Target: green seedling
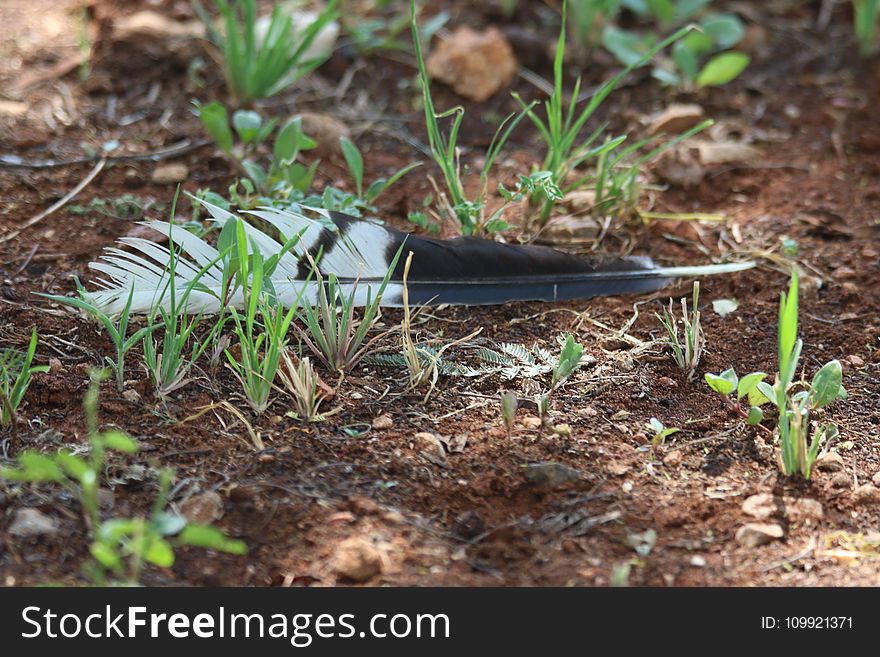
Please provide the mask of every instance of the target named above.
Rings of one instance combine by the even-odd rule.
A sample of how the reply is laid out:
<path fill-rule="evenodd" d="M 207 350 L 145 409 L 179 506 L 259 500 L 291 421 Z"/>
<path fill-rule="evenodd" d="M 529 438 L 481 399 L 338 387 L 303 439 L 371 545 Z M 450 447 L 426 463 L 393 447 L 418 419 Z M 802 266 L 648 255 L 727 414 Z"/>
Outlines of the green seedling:
<path fill-rule="evenodd" d="M 733 13 L 710 13 L 695 22 L 697 29 L 674 44 L 671 58 L 660 61 L 653 70 L 654 77 L 666 84 L 686 88 L 724 85 L 736 78 L 748 66 L 750 59 L 747 54 L 730 50 L 745 36 L 745 27 L 740 19 Z M 658 2 L 639 3 L 641 7 L 634 8 L 635 13 L 657 25 L 661 34 L 696 19 L 708 3 L 707 0 L 662 0 Z M 655 30 L 642 31 L 623 29 L 615 25 L 607 25 L 602 36 L 603 45 L 622 63 L 644 65 L 643 56 L 659 40 Z"/>
<path fill-rule="evenodd" d="M 316 147 L 317 143 L 306 135 L 302 128 L 302 118 L 298 116 L 289 120 L 275 132 L 277 122 L 274 118 L 266 121 L 255 111 L 238 110 L 232 114 L 231 122 L 227 107 L 216 101 L 203 105 L 195 104 L 195 110 L 205 129 L 219 147 L 231 160 L 239 170 L 242 178 L 230 187 L 230 196 L 240 207 L 247 208 L 260 205 L 270 205 L 279 200 L 301 200 L 311 186 L 318 164 L 318 160 L 307 166 L 298 161 L 301 153 Z M 261 145 L 267 144 L 274 131 L 275 135 L 267 164 L 262 164 L 257 161 Z M 240 184 L 243 192 L 237 191 Z"/>
<path fill-rule="evenodd" d="M 773 386 L 761 380 L 756 387 L 778 409 L 777 430 L 780 442 L 783 472 L 788 476 L 799 472 L 805 479 L 810 479 L 813 465 L 818 455 L 821 444 L 836 438 L 838 430 L 835 424 L 827 423 L 818 425 L 815 429 L 811 426 L 810 417 L 812 413 L 838 400 L 847 398 L 847 392 L 842 384 L 842 366 L 838 360 L 829 361 L 816 372 L 810 384 L 795 379 L 803 344 L 798 335 L 798 275 L 794 270 L 788 293 L 782 292 L 780 300 L 778 343 L 778 370 Z"/>
<path fill-rule="evenodd" d="M 352 370 L 368 352 L 375 340 L 367 341 L 367 334 L 380 316 L 380 308 L 383 294 L 397 265 L 403 245 L 395 255 L 383 279 L 368 285 L 360 322 L 354 319 L 358 296 L 358 286 L 364 282 L 356 280 L 349 283 L 350 290 L 346 296 L 335 274 L 329 274 L 326 283 L 320 273 L 315 269 L 318 292 L 316 303 L 304 307 L 301 316 L 306 330 L 296 329 L 303 341 L 324 366 L 334 372 L 346 373 Z"/>
<path fill-rule="evenodd" d="M 261 414 L 268 408 L 271 393 L 284 349 L 287 343 L 287 335 L 303 294 L 310 284 L 311 276 L 301 285 L 298 295 L 286 310 L 279 304 L 271 284 L 271 277 L 282 255 L 298 241 L 299 235 L 288 241 L 283 247 L 281 252 L 266 259 L 255 245 L 249 254 L 244 224 L 240 219 L 227 223 L 235 229 L 235 249 L 233 257 L 236 285 L 242 289 L 245 299 L 245 312 L 232 311 L 233 330 L 240 348 L 240 354 L 236 356 L 229 349 L 224 352 L 230 367 L 242 385 L 247 401 L 256 414 Z"/>
<path fill-rule="evenodd" d="M 514 129 L 528 113 L 534 104 L 524 104 L 522 111 L 505 119 L 498 127 L 487 151 L 480 177 L 480 186 L 476 197 L 472 199 L 466 194 L 463 181 L 458 137 L 465 110 L 459 106 L 441 113 L 436 111 L 430 89 L 430 82 L 426 69 L 415 8 L 415 0 L 410 0 L 410 15 L 412 36 L 419 72 L 419 82 L 423 100 L 426 125 L 431 153 L 442 174 L 446 192 L 438 192 L 446 211 L 460 226 L 462 233 L 469 236 L 506 229 L 507 225 L 501 220 L 502 210 L 496 211 L 490 216 L 486 215 L 486 203 L 490 173 L 495 162 Z M 439 120 L 451 119 L 450 129 L 446 133 L 441 129 Z"/>
<path fill-rule="evenodd" d="M 647 424 L 648 429 L 652 432 L 652 446 L 655 447 L 664 443 L 667 437 L 681 431 L 681 429 L 676 427 L 665 427 L 657 418 L 652 417 Z"/>
<path fill-rule="evenodd" d="M 502 417 L 506 431 L 508 440 L 511 438 L 518 404 L 518 398 L 515 392 L 505 390 L 500 393 L 500 397 L 502 413 Z"/>
<path fill-rule="evenodd" d="M 109 316 L 91 301 L 88 293 L 77 277 L 74 277 L 78 298 L 44 294 L 37 295 L 58 303 L 71 306 L 84 311 L 102 325 L 114 346 L 116 354 L 114 359 L 107 357 L 106 361 L 115 373 L 117 391 L 122 392 L 125 386 L 125 356 L 132 347 L 141 342 L 156 329 L 159 325 L 148 325 L 140 328 L 128 335 L 129 324 L 131 319 L 131 307 L 135 290 L 133 284 L 128 295 L 126 303 L 118 317 L 114 319 Z"/>
<path fill-rule="evenodd" d="M 878 20 L 880 22 L 880 0 L 852 0 L 853 10 L 854 28 L 859 46 L 860 53 L 864 58 L 875 52 L 877 45 Z"/>
<path fill-rule="evenodd" d="M 718 374 L 706 373 L 705 379 L 710 388 L 723 397 L 728 407 L 742 417 L 749 425 L 763 428 L 760 424 L 764 417 L 762 406 L 768 402 L 768 398 L 761 392 L 758 386 L 768 375 L 763 372 L 754 372 L 739 378 L 734 369 L 730 368 Z"/>
<path fill-rule="evenodd" d="M 267 28 L 263 28 L 257 14 L 257 0 L 236 0 L 232 3 L 222 0 L 214 0 L 223 22 L 222 33 L 214 29 L 213 22 L 198 0 L 193 0 L 197 11 L 206 23 L 211 38 L 219 48 L 222 54 L 224 73 L 229 91 L 242 103 L 249 103 L 257 99 L 270 97 L 290 86 L 324 62 L 330 53 L 321 53 L 307 58 L 310 48 L 322 30 L 336 18 L 336 0 L 331 0 L 315 20 L 304 29 L 293 24 L 293 16 L 284 4 L 275 4 Z"/>
<path fill-rule="evenodd" d="M 681 337 L 671 298 L 668 307 L 663 309 L 663 316 L 655 314 L 667 332 L 667 344 L 672 351 L 673 357 L 677 365 L 686 375 L 689 381 L 693 379 L 700 361 L 705 341 L 700 321 L 701 317 L 699 309 L 699 281 L 693 283 L 692 305 L 689 313 L 686 298 L 680 298 L 683 329 Z"/>
<path fill-rule="evenodd" d="M 0 427 L 11 427 L 15 431 L 16 412 L 22 401 L 30 385 L 32 376 L 37 373 L 44 373 L 49 371 L 48 366 L 36 366 L 32 365 L 38 342 L 38 334 L 35 327 L 32 331 L 27 350 L 23 353 L 12 349 L 6 349 L 0 350 Z"/>
<path fill-rule="evenodd" d="M 381 194 L 412 170 L 418 167 L 421 163 L 412 163 L 398 170 L 388 178 L 378 178 L 365 191 L 364 186 L 364 164 L 362 154 L 355 144 L 345 136 L 341 136 L 339 141 L 342 152 L 357 190 L 357 198 L 361 203 L 375 211 L 372 205 Z"/>
<path fill-rule="evenodd" d="M 664 48 L 674 43 L 689 33 L 690 28 L 682 28 L 649 49 L 635 61 L 628 63 L 625 69 L 603 84 L 590 98 L 584 107 L 578 108 L 578 101 L 581 91 L 581 82 L 579 77 L 567 101 L 564 91 L 565 36 L 568 1 L 563 3 L 562 26 L 554 60 L 554 90 L 544 104 L 544 119 L 516 94 L 513 94 L 540 134 L 547 148 L 547 152 L 540 170 L 549 172 L 552 181 L 563 194 L 583 186 L 594 177 L 583 178 L 574 183 L 569 182 L 571 173 L 581 167 L 597 161 L 600 156 L 612 151 L 624 142 L 625 136 L 601 140 L 606 126 L 601 126 L 586 138 L 580 136 L 587 122 L 610 94 L 633 69 L 649 61 Z M 542 227 L 549 220 L 556 200 L 539 189 L 529 196 L 529 205 Z"/>
<path fill-rule="evenodd" d="M 237 554 L 245 554 L 245 543 L 226 538 L 220 530 L 209 526 L 189 523 L 179 515 L 165 511 L 173 473 L 170 469 L 161 470 L 159 481 L 159 493 L 154 503 L 149 518 L 117 518 L 102 520 L 99 502 L 100 481 L 106 467 L 108 453 L 112 451 L 131 455 L 138 451 L 138 443 L 121 431 L 99 431 L 97 420 L 99 384 L 107 376 L 104 371 L 92 372 L 91 383 L 83 403 L 90 448 L 87 458 L 63 449 L 50 456 L 30 449 L 19 455 L 17 467 L 0 469 L 0 478 L 18 482 L 58 484 L 79 501 L 92 541 L 90 551 L 96 562 L 89 570 L 95 584 L 104 585 L 108 571 L 128 585 L 138 585 L 144 564 L 149 563 L 168 568 L 174 563 L 174 546 L 192 545 Z"/>
<path fill-rule="evenodd" d="M 295 360 L 291 355 L 290 350 L 285 350 L 282 354 L 282 365 L 278 372 L 278 377 L 282 383 L 283 389 L 290 397 L 294 405 L 294 409 L 285 415 L 307 422 L 316 422 L 323 421 L 332 413 L 319 413 L 319 407 L 328 394 L 324 391 L 328 388 L 321 381 L 319 376 L 313 367 L 308 357 Z"/>

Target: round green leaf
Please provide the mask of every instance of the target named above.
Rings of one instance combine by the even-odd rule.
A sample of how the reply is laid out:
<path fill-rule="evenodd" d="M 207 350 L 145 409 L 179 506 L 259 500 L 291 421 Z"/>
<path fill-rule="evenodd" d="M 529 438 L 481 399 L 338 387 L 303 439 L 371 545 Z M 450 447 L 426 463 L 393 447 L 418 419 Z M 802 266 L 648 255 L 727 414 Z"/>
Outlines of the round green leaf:
<path fill-rule="evenodd" d="M 239 110 L 233 113 L 232 122 L 234 127 L 240 139 L 246 144 L 251 142 L 260 132 L 262 124 L 262 119 L 257 112 L 246 110 Z"/>
<path fill-rule="evenodd" d="M 763 420 L 764 415 L 762 409 L 757 406 L 752 406 L 749 411 L 747 419 L 747 423 L 752 426 L 757 425 Z"/>
<path fill-rule="evenodd" d="M 735 371 L 731 368 L 718 375 L 706 372 L 705 379 L 710 388 L 724 396 L 728 395 L 736 389 L 738 381 Z"/>
<path fill-rule="evenodd" d="M 758 383 L 762 381 L 766 377 L 766 373 L 760 372 L 753 372 L 743 377 L 739 382 L 737 388 L 737 398 L 738 400 L 747 395 L 750 395 L 756 388 Z"/>
<path fill-rule="evenodd" d="M 701 26 L 705 34 L 711 38 L 717 47 L 725 49 L 733 46 L 741 40 L 745 33 L 745 28 L 742 22 L 736 15 L 730 14 L 716 14 L 706 18 L 701 22 Z"/>
<path fill-rule="evenodd" d="M 187 545 L 191 545 L 225 552 L 235 554 L 245 554 L 247 550 L 246 545 L 243 541 L 227 538 L 222 531 L 212 526 L 195 524 L 188 524 L 180 536 L 180 543 Z"/>
<path fill-rule="evenodd" d="M 163 539 L 158 537 L 153 537 L 144 553 L 145 560 L 158 566 L 167 568 L 172 566 L 174 562 L 174 554 L 173 549 L 169 543 Z"/>
<path fill-rule="evenodd" d="M 626 31 L 609 25 L 603 32 L 603 45 L 610 52 L 624 65 L 629 66 L 638 64 L 651 44 L 642 36 L 636 33 Z"/>
<path fill-rule="evenodd" d="M 725 52 L 709 60 L 700 73 L 696 81 L 698 86 L 722 86 L 736 78 L 746 67 L 750 63 L 750 58 L 747 54 L 738 52 Z"/>
<path fill-rule="evenodd" d="M 117 431 L 110 431 L 102 434 L 103 441 L 107 448 L 126 453 L 134 453 L 138 451 L 138 443 L 124 433 Z"/>
<path fill-rule="evenodd" d="M 811 382 L 810 394 L 812 405 L 816 407 L 821 407 L 837 399 L 840 393 L 842 385 L 842 368 L 841 363 L 837 360 L 832 360 L 824 365 L 816 374 Z"/>

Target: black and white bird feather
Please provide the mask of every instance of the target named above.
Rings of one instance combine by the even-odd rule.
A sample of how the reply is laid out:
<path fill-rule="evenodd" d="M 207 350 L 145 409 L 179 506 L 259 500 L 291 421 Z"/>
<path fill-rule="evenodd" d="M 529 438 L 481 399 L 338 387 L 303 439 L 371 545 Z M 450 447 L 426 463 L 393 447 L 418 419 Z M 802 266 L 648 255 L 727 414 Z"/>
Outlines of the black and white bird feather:
<path fill-rule="evenodd" d="M 662 268 L 646 257 L 587 259 L 542 246 L 508 244 L 476 238 L 434 239 L 412 235 L 339 213 L 305 207 L 287 210 L 267 208 L 246 212 L 274 227 L 285 240 L 302 233 L 296 244 L 282 256 L 271 280 L 278 298 L 284 305 L 315 303 L 318 283 L 308 276 L 316 260 L 321 275 L 335 274 L 344 292 L 357 282 L 356 301 L 361 306 L 377 291 L 402 244 L 404 248 L 383 294 L 382 306 L 402 306 L 404 263 L 409 252 L 413 254 L 406 285 L 410 304 L 485 305 L 527 300 L 556 301 L 625 294 L 649 293 L 663 288 L 677 278 L 731 273 L 754 267 L 753 262 Z M 131 312 L 148 313 L 159 300 L 167 297 L 170 249 L 143 238 L 125 237 L 118 241 L 127 249 L 111 247 L 89 267 L 102 275 L 90 300 L 109 314 L 121 313 L 133 289 Z M 221 311 L 223 270 L 217 249 L 187 230 L 158 220 L 143 223 L 170 238 L 175 245 L 175 289 L 183 291 L 204 268 L 199 287 L 187 297 L 187 312 L 212 314 Z M 250 253 L 255 249 L 267 257 L 282 251 L 282 243 L 247 222 L 242 222 L 248 237 Z M 235 214 L 201 200 L 219 228 L 237 218 Z M 226 302 L 240 308 L 245 298 L 240 288 Z"/>

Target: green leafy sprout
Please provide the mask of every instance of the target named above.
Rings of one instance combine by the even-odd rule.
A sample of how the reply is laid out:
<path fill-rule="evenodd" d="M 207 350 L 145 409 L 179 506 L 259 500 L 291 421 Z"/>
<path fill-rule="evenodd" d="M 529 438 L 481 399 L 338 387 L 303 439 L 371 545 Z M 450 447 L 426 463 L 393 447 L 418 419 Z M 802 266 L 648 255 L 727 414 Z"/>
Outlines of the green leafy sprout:
<path fill-rule="evenodd" d="M 87 458 L 63 449 L 50 456 L 31 449 L 19 454 L 17 466 L 0 469 L 0 478 L 17 482 L 58 484 L 79 501 L 92 541 L 90 551 L 96 563 L 91 572 L 95 584 L 104 584 L 106 572 L 111 572 L 129 585 L 139 584 L 144 563 L 151 563 L 161 567 L 170 567 L 174 561 L 174 546 L 191 545 L 243 555 L 247 549 L 243 542 L 227 538 L 220 530 L 210 526 L 188 523 L 183 517 L 165 510 L 173 474 L 171 469 L 162 469 L 159 478 L 159 493 L 154 503 L 149 518 L 115 518 L 102 520 L 99 500 L 100 480 L 106 466 L 108 452 L 113 451 L 129 455 L 138 452 L 138 443 L 121 431 L 98 431 L 97 408 L 100 382 L 106 378 L 106 371 L 94 371 L 83 403 L 90 448 Z"/>
<path fill-rule="evenodd" d="M 241 103 L 249 103 L 255 100 L 272 96 L 288 87 L 323 63 L 330 53 L 325 53 L 306 59 L 309 50 L 322 30 L 336 18 L 336 0 L 331 0 L 314 21 L 304 28 L 294 25 L 291 11 L 281 3 L 275 4 L 266 28 L 262 29 L 257 13 L 257 0 L 214 0 L 221 15 L 224 29 L 221 33 L 213 28 L 213 24 L 202 6 L 196 1 L 196 9 L 208 26 L 210 35 L 220 49 L 223 57 L 224 72 L 229 90 Z"/>
<path fill-rule="evenodd" d="M 15 428 L 16 412 L 22 401 L 34 374 L 48 372 L 49 368 L 45 366 L 33 366 L 33 362 L 38 342 L 38 334 L 35 327 L 32 331 L 27 350 L 23 353 L 13 349 L 0 350 L 0 426 Z"/>
<path fill-rule="evenodd" d="M 663 309 L 663 315 L 655 314 L 665 330 L 667 335 L 666 343 L 671 350 L 675 363 L 686 375 L 688 380 L 692 380 L 699 364 L 705 343 L 705 339 L 701 325 L 701 315 L 699 309 L 699 282 L 695 281 L 693 286 L 691 310 L 688 311 L 686 298 L 680 298 L 683 330 L 680 338 L 679 330 L 672 299 L 669 300 L 669 307 Z"/>

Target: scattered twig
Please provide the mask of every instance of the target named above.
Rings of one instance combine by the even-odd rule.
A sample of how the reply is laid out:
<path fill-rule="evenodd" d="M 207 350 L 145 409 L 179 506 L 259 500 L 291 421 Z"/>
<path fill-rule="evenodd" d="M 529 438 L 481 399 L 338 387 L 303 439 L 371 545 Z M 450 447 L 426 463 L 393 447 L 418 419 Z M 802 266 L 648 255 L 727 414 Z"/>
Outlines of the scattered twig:
<path fill-rule="evenodd" d="M 28 220 L 20 227 L 0 237 L 0 243 L 5 243 L 17 237 L 25 230 L 35 225 L 65 205 L 94 180 L 97 175 L 102 171 L 107 163 L 107 159 L 101 159 L 97 163 L 85 178 L 62 198 L 47 209 L 36 215 Z"/>
<path fill-rule="evenodd" d="M 210 144 L 214 141 L 207 139 L 194 142 L 187 139 L 162 149 L 138 154 L 124 154 L 103 157 L 99 155 L 61 160 L 44 160 L 26 161 L 15 155 L 0 155 L 0 167 L 36 169 L 51 168 L 93 163 L 105 159 L 108 163 L 142 161 L 158 161 L 182 155 Z"/>

